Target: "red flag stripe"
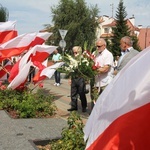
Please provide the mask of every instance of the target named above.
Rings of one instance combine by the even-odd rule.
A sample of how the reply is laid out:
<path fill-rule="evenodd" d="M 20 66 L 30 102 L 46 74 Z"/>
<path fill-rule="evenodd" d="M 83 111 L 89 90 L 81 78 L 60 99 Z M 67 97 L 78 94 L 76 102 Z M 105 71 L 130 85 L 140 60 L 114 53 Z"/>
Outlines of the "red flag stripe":
<path fill-rule="evenodd" d="M 150 143 L 149 145 L 150 137 L 150 131 L 149 129 L 150 125 L 150 121 L 148 121 L 149 116 L 150 112 L 150 103 L 139 108 L 127 113 L 123 115 L 117 119 L 111 124 L 109 126 L 90 146 L 87 150 L 132 150 L 149 150 L 150 148 Z"/>
<path fill-rule="evenodd" d="M 37 33 L 37 35 L 35 39 L 31 44 L 30 46 L 33 47 L 38 44 L 38 45 L 42 45 L 45 41 L 46 39 L 47 41 L 48 37 L 49 37 L 53 34 L 48 32 L 47 32 L 43 32 L 41 33 Z"/>
<path fill-rule="evenodd" d="M 92 144 L 94 147 L 95 140 L 96 142 L 110 126 L 116 122 L 117 118 L 119 118 L 125 114 L 129 113 L 139 108 L 141 108 L 145 105 L 149 104 L 150 100 L 150 93 L 149 89 L 150 85 L 150 66 L 146 64 L 150 63 L 149 55 L 150 57 L 150 46 L 142 51 L 128 62 L 126 66 L 121 70 L 113 80 L 106 88 L 103 92 L 99 97 L 90 115 L 84 128 L 84 139 L 88 141 L 87 142 L 86 148 L 88 149 Z M 117 125 L 118 126 L 112 126 L 114 127 L 111 132 L 120 126 L 120 131 L 124 133 L 124 125 L 122 125 L 120 121 Z M 126 120 L 126 127 L 131 126 L 132 126 L 132 124 L 127 123 L 130 120 Z M 121 141 L 119 147 L 114 147 L 117 149 L 122 146 L 123 148 L 123 145 Z M 141 134 L 136 133 L 135 135 L 138 139 L 140 135 Z M 141 143 L 143 140 L 143 144 L 145 139 L 141 137 Z M 142 119 L 146 121 L 144 122 L 147 122 L 147 118 Z M 142 66 L 142 71 L 138 69 Z M 136 116 L 138 117 L 142 114 L 140 113 Z M 142 129 L 140 130 L 146 131 L 146 129 Z M 101 139 L 97 142 L 101 143 Z M 126 137 L 124 134 L 124 138 L 126 139 Z M 134 130 L 133 129 L 133 134 L 134 134 Z M 133 123 L 133 127 L 135 124 Z M 116 136 L 115 135 L 114 140 Z M 120 137 L 123 138 L 123 136 Z M 112 139 L 109 140 L 112 141 Z M 107 142 L 106 145 L 107 147 Z"/>
<path fill-rule="evenodd" d="M 31 42 L 35 39 L 36 35 L 36 33 L 32 33 L 30 34 L 23 34 L 11 40 L 10 40 L 7 42 L 1 45 L 0 46 L 0 51 L 2 55 L 2 57 L 10 57 L 15 56 L 20 54 L 24 51 L 29 49 Z"/>
<path fill-rule="evenodd" d="M 2 44 L 16 37 L 17 37 L 17 31 L 13 30 L 9 31 L 0 32 L 0 38 L 1 36 L 0 40 L 0 44 Z"/>
<path fill-rule="evenodd" d="M 8 21 L 6 22 L 1 22 L 0 25 L 0 38 L 1 36 L 0 40 L 0 44 L 2 44 L 16 37 L 17 35 L 17 31 L 15 29 L 16 21 Z"/>
<path fill-rule="evenodd" d="M 12 68 L 12 65 L 8 65 L 6 66 L 0 70 L 0 78 L 1 78 L 6 74 L 10 72 Z"/>

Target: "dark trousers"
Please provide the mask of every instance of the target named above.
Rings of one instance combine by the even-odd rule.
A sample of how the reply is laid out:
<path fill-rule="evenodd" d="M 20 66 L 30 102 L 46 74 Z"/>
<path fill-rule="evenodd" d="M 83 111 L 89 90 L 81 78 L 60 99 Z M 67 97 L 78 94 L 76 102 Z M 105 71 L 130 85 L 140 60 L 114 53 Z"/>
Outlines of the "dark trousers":
<path fill-rule="evenodd" d="M 60 72 L 56 70 L 54 74 L 55 80 L 56 83 L 60 83 Z"/>
<path fill-rule="evenodd" d="M 31 65 L 29 72 L 28 78 L 29 82 L 31 82 L 33 77 L 35 76 L 35 68 L 32 66 Z"/>
<path fill-rule="evenodd" d="M 74 78 L 73 80 L 72 78 L 71 85 L 71 107 L 74 108 L 78 108 L 77 102 L 78 98 L 78 96 L 80 97 L 82 108 L 86 108 L 87 106 L 87 101 L 85 91 L 85 86 L 86 86 L 85 82 L 83 78 Z"/>

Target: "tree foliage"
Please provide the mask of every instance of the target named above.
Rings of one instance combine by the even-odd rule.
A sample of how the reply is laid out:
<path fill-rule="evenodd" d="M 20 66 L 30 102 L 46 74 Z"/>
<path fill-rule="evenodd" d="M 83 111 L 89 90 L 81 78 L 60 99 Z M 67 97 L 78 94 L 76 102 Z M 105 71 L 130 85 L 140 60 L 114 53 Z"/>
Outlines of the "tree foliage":
<path fill-rule="evenodd" d="M 126 7 L 124 5 L 123 0 L 120 0 L 116 13 L 116 18 L 115 16 L 116 21 L 116 25 L 112 30 L 114 36 L 112 40 L 111 52 L 112 52 L 114 56 L 116 56 L 120 55 L 121 51 L 120 50 L 120 39 L 124 36 L 130 36 L 132 38 L 133 42 L 133 46 L 135 49 L 140 50 L 140 48 L 138 44 L 138 39 L 136 35 L 132 32 L 131 31 L 128 25 L 127 24 L 127 18 L 126 20 L 127 13 L 125 9 Z"/>
<path fill-rule="evenodd" d="M 4 7 L 0 4 L 0 22 L 4 22 L 8 21 L 9 15 L 8 9 Z"/>
<path fill-rule="evenodd" d="M 59 31 L 59 29 L 68 30 L 67 34 L 65 38 L 66 44 L 67 42 L 66 49 L 70 50 L 74 46 L 78 45 L 82 47 L 84 46 L 84 42 L 87 41 L 88 41 L 88 47 L 89 47 L 94 44 L 93 43 L 95 40 L 96 36 L 95 34 L 97 26 L 98 28 L 98 23 L 95 21 L 95 17 L 96 19 L 98 13 L 98 9 L 96 5 L 94 6 L 88 7 L 86 4 L 84 0 L 60 0 L 58 6 L 53 6 L 51 9 L 53 16 L 53 18 L 54 26 L 52 30 L 53 32 L 53 44 L 58 45 L 61 38 Z"/>
<path fill-rule="evenodd" d="M 125 6 L 124 5 L 123 0 L 120 0 L 116 13 L 115 20 L 116 18 L 116 26 L 111 30 L 113 30 L 113 34 L 114 36 L 112 40 L 112 47 L 111 49 L 113 50 L 111 50 L 114 56 L 120 55 L 120 39 L 124 36 L 129 36 L 130 34 L 130 30 L 128 26 L 127 27 L 127 22 L 126 18 L 127 14 L 125 10 Z"/>

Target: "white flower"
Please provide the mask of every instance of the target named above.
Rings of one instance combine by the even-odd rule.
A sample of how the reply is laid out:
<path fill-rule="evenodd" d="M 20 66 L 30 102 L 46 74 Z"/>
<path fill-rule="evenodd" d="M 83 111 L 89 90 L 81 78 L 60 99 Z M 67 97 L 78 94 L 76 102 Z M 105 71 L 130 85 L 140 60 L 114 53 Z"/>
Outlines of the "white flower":
<path fill-rule="evenodd" d="M 74 59 L 74 58 L 69 55 L 67 55 L 71 65 L 76 68 L 78 67 L 78 61 Z"/>

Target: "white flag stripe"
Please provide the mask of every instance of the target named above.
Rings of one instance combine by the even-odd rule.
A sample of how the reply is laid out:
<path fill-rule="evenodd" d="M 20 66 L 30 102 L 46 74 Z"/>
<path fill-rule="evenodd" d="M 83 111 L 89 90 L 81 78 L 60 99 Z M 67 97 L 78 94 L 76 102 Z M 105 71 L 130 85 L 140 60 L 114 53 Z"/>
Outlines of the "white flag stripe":
<path fill-rule="evenodd" d="M 7 74 L 4 75 L 4 76 L 0 78 L 0 82 L 1 81 L 7 80 Z"/>
<path fill-rule="evenodd" d="M 37 37 L 39 37 L 45 40 L 52 35 L 52 33 L 46 32 L 39 32 L 38 34 L 37 32 Z"/>
<path fill-rule="evenodd" d="M 101 135 L 104 130 L 116 119 L 120 116 L 124 114 L 141 106 L 150 102 L 150 77 L 149 79 L 150 73 L 150 61 L 150 47 L 147 48 L 134 57 L 118 74 L 114 79 L 106 88 L 99 98 L 98 99 L 90 116 L 88 120 L 84 129 L 85 136 L 84 137 L 85 140 L 88 139 L 87 146 L 88 147 L 96 140 L 99 135 Z M 142 70 L 140 69 L 142 66 Z"/>
<path fill-rule="evenodd" d="M 48 58 L 43 62 L 42 63 L 46 68 L 48 64 Z"/>
<path fill-rule="evenodd" d="M 31 64 L 31 61 L 29 61 L 19 72 L 18 74 L 12 81 L 8 86 L 7 88 L 10 89 L 8 88 L 15 89 L 16 88 L 23 83 L 24 83 L 27 78 Z"/>
<path fill-rule="evenodd" d="M 16 21 L 9 21 L 5 22 L 0 22 L 0 32 L 14 30 L 15 29 Z"/>
<path fill-rule="evenodd" d="M 57 63 L 42 70 L 41 74 L 39 75 L 41 76 L 45 75 L 46 76 L 50 79 L 53 75 L 57 68 L 61 67 L 64 63 L 65 62 L 59 62 Z"/>
<path fill-rule="evenodd" d="M 8 41 L 1 45 L 0 46 L 0 50 L 11 49 L 11 48 L 24 47 L 29 45 L 35 38 L 37 34 L 38 33 L 31 33 L 29 34 L 22 34 Z"/>

